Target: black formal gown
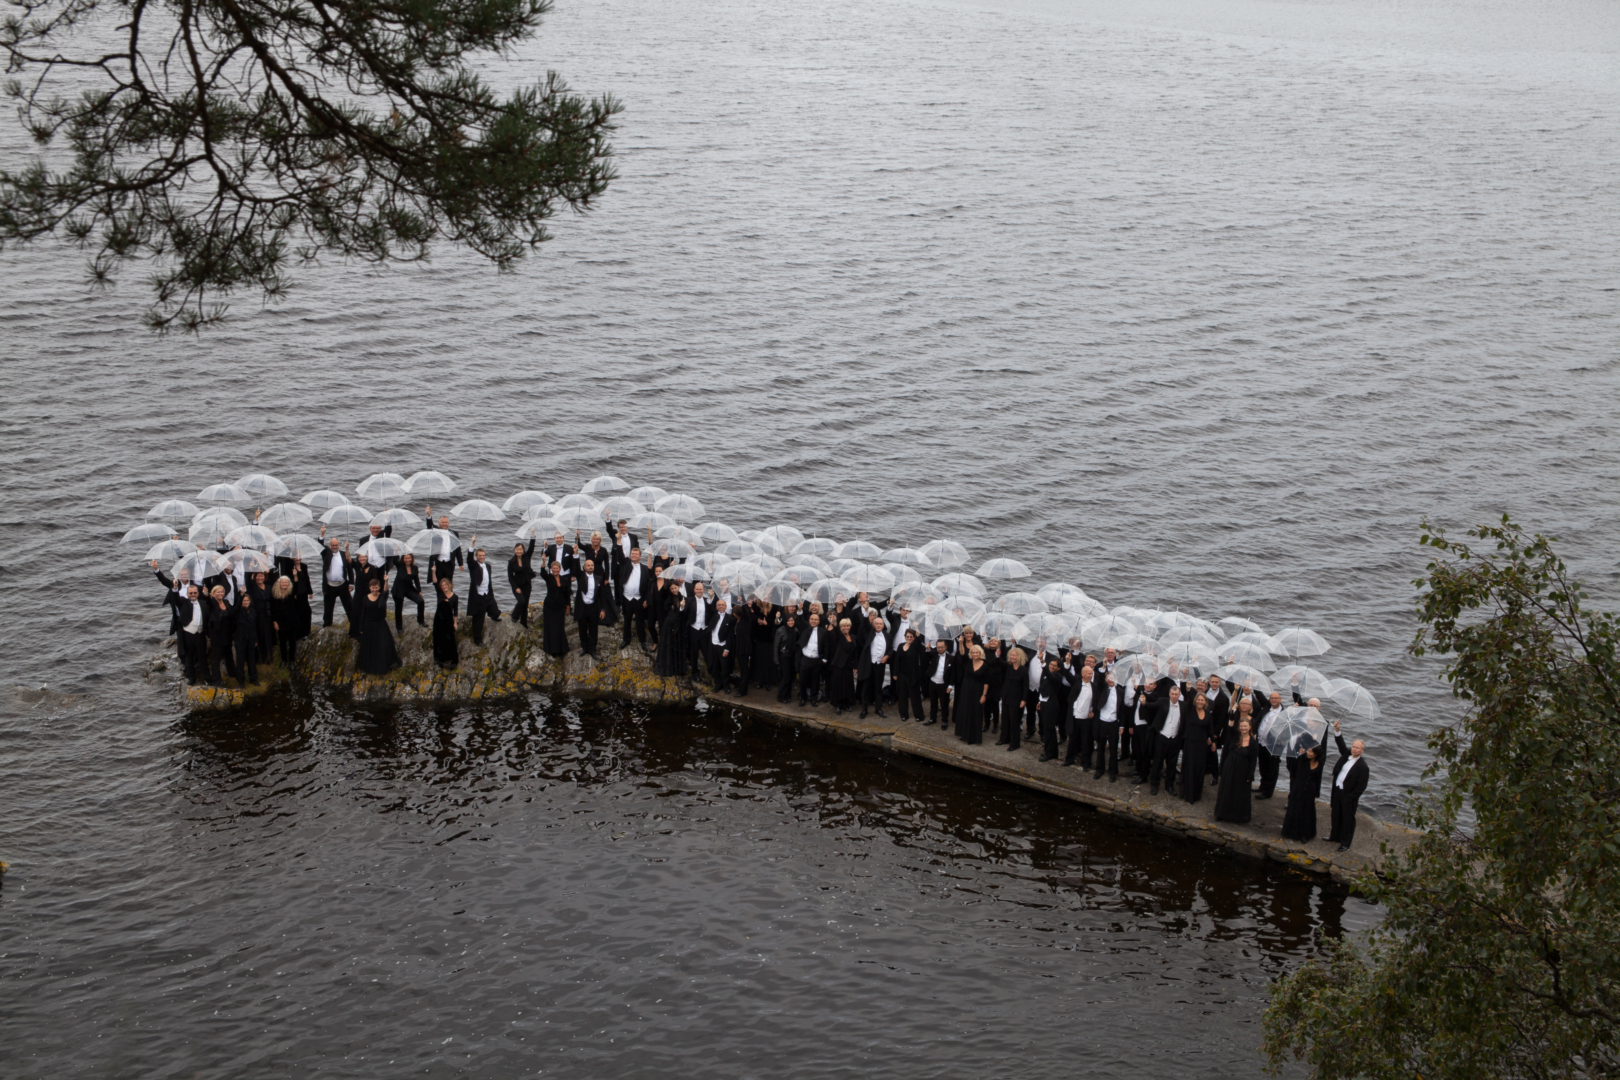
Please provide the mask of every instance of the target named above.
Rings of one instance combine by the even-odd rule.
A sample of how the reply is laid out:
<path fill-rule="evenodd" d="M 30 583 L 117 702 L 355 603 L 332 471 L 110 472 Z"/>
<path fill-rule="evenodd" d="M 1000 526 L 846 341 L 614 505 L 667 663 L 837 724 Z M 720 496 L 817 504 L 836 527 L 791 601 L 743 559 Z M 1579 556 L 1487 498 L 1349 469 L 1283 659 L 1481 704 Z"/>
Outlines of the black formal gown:
<path fill-rule="evenodd" d="M 548 573 L 545 577 L 546 593 L 543 603 L 542 619 L 543 625 L 543 647 L 548 654 L 558 657 L 565 656 L 569 650 L 566 621 L 570 603 L 571 579 L 565 578 L 560 579 Z"/>
<path fill-rule="evenodd" d="M 356 658 L 356 670 L 373 675 L 384 675 L 401 665 L 388 619 L 386 594 L 379 594 L 375 601 L 368 597 L 354 601 L 354 609 L 357 617 L 359 641 Z"/>
<path fill-rule="evenodd" d="M 982 744 L 984 716 L 984 708 L 980 701 L 981 693 L 985 690 L 989 674 L 987 662 L 980 664 L 977 671 L 971 663 L 964 666 L 956 700 L 954 721 L 956 734 L 965 742 L 972 744 Z"/>
<path fill-rule="evenodd" d="M 831 663 L 831 683 L 829 697 L 835 708 L 852 708 L 855 701 L 855 671 L 859 641 L 853 637 L 847 638 L 840 632 L 834 636 Z"/>
<path fill-rule="evenodd" d="M 459 597 L 453 594 L 447 598 L 440 593 L 435 612 L 432 630 L 433 653 L 435 662 L 442 667 L 455 668 L 458 664 L 458 648 L 456 636 L 455 623 L 459 613 Z"/>
<path fill-rule="evenodd" d="M 1301 756 L 1285 759 L 1290 778 L 1290 790 L 1282 830 L 1283 838 L 1301 842 L 1310 842 L 1318 836 L 1317 805 L 1324 769 L 1319 761 L 1313 769 L 1308 757 Z"/>
<path fill-rule="evenodd" d="M 1001 734 L 997 744 L 1007 744 L 1012 750 L 1021 747 L 1023 719 L 1022 702 L 1026 700 L 1029 694 L 1027 687 L 1028 675 L 1027 668 L 1014 669 L 1010 664 L 1006 664 L 1000 695 Z"/>
<path fill-rule="evenodd" d="M 1259 747 L 1258 739 L 1251 736 L 1248 746 L 1241 746 L 1239 737 L 1235 731 L 1229 736 L 1220 764 L 1220 775 L 1215 811 L 1215 820 L 1237 823 L 1249 823 L 1252 814 L 1251 786 L 1258 759 Z"/>
<path fill-rule="evenodd" d="M 1182 798 L 1189 803 L 1200 802 L 1205 776 L 1206 760 L 1208 756 L 1209 725 L 1207 719 L 1201 721 L 1194 710 L 1188 710 L 1182 719 L 1181 730 L 1183 747 L 1180 781 Z"/>
<path fill-rule="evenodd" d="M 684 650 L 681 646 L 681 624 L 685 608 L 677 603 L 667 603 L 658 628 L 658 642 L 654 662 L 655 674 L 667 677 L 677 677 L 685 675 L 685 661 Z"/>

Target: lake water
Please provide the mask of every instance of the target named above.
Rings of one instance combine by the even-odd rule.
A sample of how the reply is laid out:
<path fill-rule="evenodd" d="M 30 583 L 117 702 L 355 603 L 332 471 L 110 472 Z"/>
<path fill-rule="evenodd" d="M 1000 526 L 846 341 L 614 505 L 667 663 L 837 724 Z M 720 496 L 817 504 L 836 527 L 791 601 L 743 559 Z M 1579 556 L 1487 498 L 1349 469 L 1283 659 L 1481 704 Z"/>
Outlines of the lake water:
<path fill-rule="evenodd" d="M 19 1075 L 748 1075 L 1235 1074 L 1252 1070 L 1266 983 L 1307 951 L 1314 927 L 1364 927 L 1376 913 L 1318 883 L 1116 826 L 1081 808 L 736 719 L 544 701 L 462 710 L 367 713 L 300 696 L 232 721 L 186 717 L 144 666 L 164 640 L 157 585 L 112 543 L 152 502 L 263 468 L 302 490 L 438 467 L 484 498 L 534 486 L 558 496 L 601 471 L 698 495 L 718 520 L 899 544 L 945 535 L 1117 602 L 1317 628 L 1335 644 L 1320 666 L 1373 688 L 1386 715 L 1368 724 L 1371 809 L 1390 815 L 1423 769 L 1425 732 L 1455 713 L 1433 665 L 1406 658 L 1423 517 L 1459 528 L 1504 513 L 1556 535 L 1601 598 L 1615 596 L 1620 214 L 1620 13 L 1598 3 L 666 3 L 564 0 L 531 50 L 493 70 L 502 81 L 559 69 L 580 89 L 623 97 L 619 180 L 592 216 L 558 220 L 551 246 L 509 277 L 445 248 L 423 269 L 314 268 L 277 309 L 238 297 L 230 324 L 199 339 L 146 335 L 142 274 L 94 294 L 74 253 L 50 246 L 2 254 L 0 469 L 1 857 L 14 864 L 0 893 L 0 1010 Z M 0 141 L 8 165 L 26 149 L 9 126 Z"/>

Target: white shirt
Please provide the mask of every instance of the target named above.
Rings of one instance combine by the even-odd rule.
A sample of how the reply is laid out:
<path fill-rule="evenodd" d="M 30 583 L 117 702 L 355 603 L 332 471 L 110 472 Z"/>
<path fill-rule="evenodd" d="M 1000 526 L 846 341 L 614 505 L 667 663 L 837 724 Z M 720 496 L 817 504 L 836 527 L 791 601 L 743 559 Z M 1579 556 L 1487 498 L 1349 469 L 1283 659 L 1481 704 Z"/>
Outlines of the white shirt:
<path fill-rule="evenodd" d="M 1350 771 L 1361 758 L 1352 755 L 1340 769 L 1335 781 L 1335 787 L 1342 790 L 1344 786 L 1345 779 Z"/>
<path fill-rule="evenodd" d="M 1100 723 L 1108 724 L 1117 722 L 1117 694 L 1114 687 L 1108 687 L 1105 683 L 1103 700 L 1098 717 Z"/>
<path fill-rule="evenodd" d="M 931 680 L 934 684 L 943 685 L 948 663 L 948 654 L 936 654 L 937 665 Z"/>
<path fill-rule="evenodd" d="M 880 634 L 874 633 L 870 650 L 870 658 L 872 663 L 876 664 L 880 663 L 886 651 L 886 640 L 884 636 Z"/>
<path fill-rule="evenodd" d="M 1179 730 L 1181 711 L 1181 704 L 1179 700 L 1170 702 L 1169 710 L 1160 734 L 1169 739 L 1175 739 L 1179 734 Z"/>
<path fill-rule="evenodd" d="M 723 621 L 723 613 L 717 620 L 711 636 L 711 642 L 717 646 L 722 645 L 720 638 Z"/>
<path fill-rule="evenodd" d="M 482 579 L 479 583 L 476 590 L 481 595 L 489 595 L 490 576 L 489 569 L 487 564 L 479 564 L 475 562 L 479 567 L 482 572 Z"/>
<path fill-rule="evenodd" d="M 201 633 L 203 624 L 203 609 L 200 601 L 192 601 L 187 598 L 186 602 L 192 605 L 192 617 L 185 627 L 186 632 L 194 635 Z"/>
<path fill-rule="evenodd" d="M 326 580 L 330 585 L 342 585 L 344 580 L 342 555 L 338 553 L 332 553 L 327 566 Z"/>
<path fill-rule="evenodd" d="M 632 566 L 626 580 L 624 588 L 624 596 L 627 601 L 639 600 L 639 567 Z"/>
<path fill-rule="evenodd" d="M 631 548 L 631 544 L 632 538 L 628 532 L 623 536 L 618 538 L 618 544 L 622 554 L 628 559 Z"/>
<path fill-rule="evenodd" d="M 585 582 L 583 590 L 583 603 L 594 603 L 595 579 L 594 574 L 587 574 L 584 578 Z"/>
<path fill-rule="evenodd" d="M 1038 691 L 1042 674 L 1045 670 L 1047 661 L 1045 654 L 1041 655 L 1030 660 L 1028 667 L 1029 671 L 1028 684 L 1029 690 Z"/>
<path fill-rule="evenodd" d="M 806 645 L 801 652 L 805 657 L 813 659 L 819 659 L 819 627 L 812 628 Z"/>
<path fill-rule="evenodd" d="M 707 604 L 705 599 L 694 597 L 694 601 L 696 609 L 694 620 L 692 624 L 692 629 L 703 630 L 706 626 L 706 618 Z"/>
<path fill-rule="evenodd" d="M 439 538 L 438 544 L 439 548 L 438 558 L 442 561 L 447 561 L 451 560 L 454 549 L 454 540 L 447 534 Z"/>
<path fill-rule="evenodd" d="M 1088 717 L 1091 710 L 1093 688 L 1091 682 L 1087 682 L 1083 685 L 1079 696 L 1077 697 L 1073 711 L 1073 717 L 1082 719 Z"/>

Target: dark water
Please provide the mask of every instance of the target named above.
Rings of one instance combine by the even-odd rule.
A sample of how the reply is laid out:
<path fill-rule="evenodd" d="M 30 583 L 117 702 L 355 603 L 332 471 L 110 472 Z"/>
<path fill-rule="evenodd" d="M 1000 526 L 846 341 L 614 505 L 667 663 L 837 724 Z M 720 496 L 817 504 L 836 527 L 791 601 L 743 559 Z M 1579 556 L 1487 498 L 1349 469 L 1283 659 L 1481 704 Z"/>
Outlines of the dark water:
<path fill-rule="evenodd" d="M 1453 713 L 1433 667 L 1405 658 L 1421 519 L 1461 526 L 1506 512 L 1556 534 L 1601 597 L 1615 595 L 1620 214 L 1620 18 L 1607 3 L 1313 3 L 697 3 L 564 2 L 530 53 L 492 68 L 498 79 L 532 79 L 546 65 L 626 99 L 619 182 L 595 216 L 559 221 L 550 251 L 507 278 L 447 249 L 423 269 L 313 268 L 279 309 L 238 299 L 233 324 L 200 340 L 146 336 L 139 268 L 110 294 L 87 291 L 74 253 L 50 247 L 0 254 L 0 657 L 0 856 L 16 865 L 0 895 L 0 1006 L 9 1057 L 35 1075 L 452 1072 L 1074 1072 L 1228 1075 L 1250 1068 L 1265 980 L 1305 951 L 1311 924 L 1366 920 L 1308 883 L 1117 829 L 1070 807 L 729 722 L 553 707 L 376 718 L 306 702 L 240 723 L 186 720 L 142 673 L 164 630 L 155 584 L 112 542 L 156 500 L 264 468 L 301 490 L 438 467 L 486 498 L 534 485 L 559 496 L 600 471 L 693 493 L 736 528 L 777 523 L 886 544 L 949 536 L 1105 600 L 1315 627 L 1335 643 L 1322 667 L 1372 687 L 1387 715 L 1368 725 L 1372 808 L 1390 814 L 1424 765 L 1424 733 Z M 7 164 L 24 150 L 13 129 L 0 128 Z"/>

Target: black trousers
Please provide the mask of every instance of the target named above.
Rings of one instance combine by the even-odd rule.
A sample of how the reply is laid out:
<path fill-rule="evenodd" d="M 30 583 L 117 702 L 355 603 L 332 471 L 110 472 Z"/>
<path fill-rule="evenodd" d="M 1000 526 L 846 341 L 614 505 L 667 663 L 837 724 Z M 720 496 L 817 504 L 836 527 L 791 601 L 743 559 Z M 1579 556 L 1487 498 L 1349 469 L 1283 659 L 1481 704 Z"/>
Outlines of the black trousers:
<path fill-rule="evenodd" d="M 818 661 L 802 661 L 803 665 L 798 676 L 800 685 L 798 700 L 800 706 L 815 702 L 819 699 L 822 670 L 822 664 Z"/>
<path fill-rule="evenodd" d="M 929 705 L 929 724 L 935 723 L 942 715 L 948 725 L 951 707 L 950 694 L 950 688 L 947 684 L 931 682 L 931 680 L 926 682 Z"/>
<path fill-rule="evenodd" d="M 1258 796 L 1262 798 L 1271 797 L 1274 793 L 1280 770 L 1281 759 L 1271 753 L 1262 746 L 1259 750 L 1258 759 L 1259 788 Z"/>
<path fill-rule="evenodd" d="M 863 711 L 874 707 L 880 710 L 881 704 L 882 668 L 877 668 L 867 678 L 858 680 L 857 687 L 857 698 Z"/>
<path fill-rule="evenodd" d="M 1024 709 L 1015 704 L 1008 706 L 1004 706 L 1003 711 L 1007 714 L 1004 718 L 1000 734 L 997 745 L 1007 745 L 1009 749 L 1017 749 L 1021 747 Z M 1015 671 L 1014 675 L 1020 674 Z"/>
<path fill-rule="evenodd" d="M 1335 786 L 1331 789 L 1331 803 L 1330 832 L 1326 840 L 1347 846 L 1353 842 L 1356 826 L 1356 816 L 1359 798 L 1350 799 L 1344 796 L 1342 789 Z M 1331 777 L 1325 778 L 1330 781 L 1336 778 Z"/>
<path fill-rule="evenodd" d="M 499 621 L 500 613 L 493 594 L 481 594 L 474 592 L 468 596 L 467 609 L 472 621 L 472 636 L 475 644 L 481 645 L 483 641 L 484 621 L 487 615 L 494 623 Z"/>
<path fill-rule="evenodd" d="M 334 587 L 323 579 L 323 595 L 324 605 L 323 626 L 329 626 L 333 625 L 334 603 L 341 603 L 347 619 L 351 619 L 351 613 L 348 586 Z"/>
<path fill-rule="evenodd" d="M 1030 691 L 1026 700 L 1025 733 L 1025 738 L 1034 738 L 1037 734 L 1040 717 L 1039 704 L 1039 697 L 1037 691 Z"/>
<path fill-rule="evenodd" d="M 623 632 L 622 647 L 628 647 L 632 634 L 632 623 L 636 624 L 636 634 L 639 642 L 644 648 L 647 643 L 647 601 L 643 599 L 626 601 L 621 609 Z"/>
<path fill-rule="evenodd" d="M 1048 702 L 1046 708 L 1040 711 L 1039 724 L 1039 731 L 1043 746 L 1043 756 L 1056 759 L 1059 749 L 1059 734 L 1063 726 L 1062 702 Z"/>
<path fill-rule="evenodd" d="M 1120 727 L 1119 723 L 1104 724 L 1100 722 L 1094 722 L 1096 737 L 1095 754 L 1095 776 L 1100 777 L 1106 769 L 1111 779 L 1117 779 L 1119 771 Z"/>
<path fill-rule="evenodd" d="M 235 642 L 237 677 L 244 687 L 250 682 L 258 682 L 257 655 L 259 642 L 256 633 L 248 637 L 238 637 Z"/>
<path fill-rule="evenodd" d="M 520 591 L 514 590 L 514 599 L 513 616 L 516 622 L 526 628 L 529 626 L 529 607 L 532 590 L 526 590 Z"/>
<path fill-rule="evenodd" d="M 896 702 L 900 718 L 907 721 L 913 713 L 919 722 L 923 719 L 922 691 L 919 684 L 904 679 L 897 679 L 894 685 Z"/>
<path fill-rule="evenodd" d="M 1089 768 L 1092 762 L 1095 738 L 1094 721 L 1091 717 L 1075 718 L 1071 710 L 1068 720 L 1068 745 L 1065 758 L 1065 764 L 1072 765 L 1078 760 L 1082 767 Z"/>
<path fill-rule="evenodd" d="M 1134 727 L 1133 736 L 1133 745 L 1136 773 L 1136 777 L 1139 782 L 1146 781 L 1151 770 L 1155 737 L 1145 723 Z"/>
<path fill-rule="evenodd" d="M 295 662 L 298 640 L 285 633 L 281 633 L 278 637 L 278 643 L 280 655 L 283 665 L 290 669 Z"/>
<path fill-rule="evenodd" d="M 176 635 L 177 650 L 183 673 L 188 683 L 194 682 L 206 674 L 206 638 L 201 634 L 191 634 L 182 629 Z"/>
<path fill-rule="evenodd" d="M 983 705 L 982 711 L 983 719 L 983 730 L 987 732 L 994 732 L 998 730 L 1001 700 L 998 687 L 989 687 L 989 692 Z"/>
<path fill-rule="evenodd" d="M 1166 790 L 1174 786 L 1176 780 L 1177 764 L 1181 750 L 1181 742 L 1179 736 L 1173 740 L 1161 734 L 1153 736 L 1154 747 L 1150 779 L 1154 788 L 1160 787 L 1161 777 Z"/>
<path fill-rule="evenodd" d="M 210 682 L 217 684 L 222 683 L 221 672 L 222 665 L 231 678 L 237 678 L 237 668 L 232 652 L 232 642 L 228 640 L 209 640 L 209 672 Z"/>
<path fill-rule="evenodd" d="M 780 681 L 777 693 L 777 700 L 782 703 L 789 703 L 792 699 L 792 694 L 795 676 L 793 666 L 789 663 L 777 665 L 780 675 Z"/>
<path fill-rule="evenodd" d="M 396 632 L 403 632 L 403 611 L 406 603 L 415 603 L 417 623 L 425 625 L 424 612 L 424 600 L 420 592 L 413 594 L 404 594 L 396 595 L 394 599 Z"/>
<path fill-rule="evenodd" d="M 578 631 L 580 647 L 582 652 L 595 656 L 597 651 L 601 618 L 601 610 L 593 606 L 579 605 Z"/>

